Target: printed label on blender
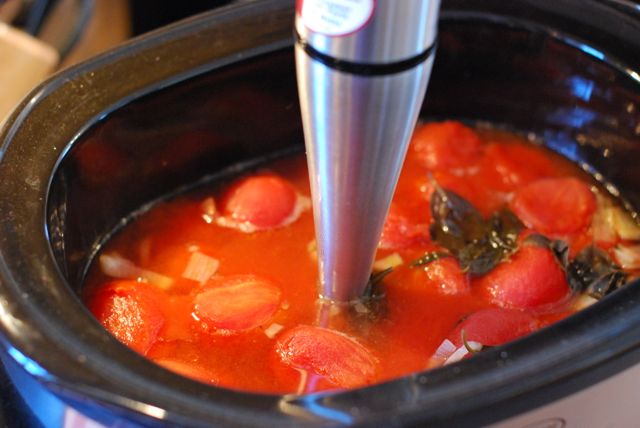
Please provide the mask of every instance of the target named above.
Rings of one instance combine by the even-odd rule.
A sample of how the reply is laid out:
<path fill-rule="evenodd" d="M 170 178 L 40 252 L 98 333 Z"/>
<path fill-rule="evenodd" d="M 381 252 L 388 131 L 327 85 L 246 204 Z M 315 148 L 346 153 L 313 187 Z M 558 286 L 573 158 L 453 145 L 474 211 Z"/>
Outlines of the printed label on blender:
<path fill-rule="evenodd" d="M 304 0 L 302 4 L 301 16 L 305 26 L 315 32 L 330 36 L 342 36 L 354 33 L 366 25 L 372 16 L 375 8 L 375 0 Z"/>

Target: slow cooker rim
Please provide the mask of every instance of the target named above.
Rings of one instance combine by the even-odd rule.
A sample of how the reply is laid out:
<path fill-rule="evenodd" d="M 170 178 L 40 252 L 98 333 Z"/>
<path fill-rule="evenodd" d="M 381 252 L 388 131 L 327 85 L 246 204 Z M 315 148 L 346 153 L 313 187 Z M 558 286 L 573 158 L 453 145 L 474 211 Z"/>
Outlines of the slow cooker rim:
<path fill-rule="evenodd" d="M 512 355 L 518 355 L 521 361 L 536 361 L 536 350 L 527 345 L 532 342 L 546 338 L 550 340 L 561 333 L 563 329 L 571 330 L 577 326 L 586 326 L 590 317 L 595 317 L 603 315 L 606 320 L 608 315 L 612 315 L 609 309 L 615 307 L 620 308 L 625 303 L 632 302 L 638 299 L 637 283 L 618 292 L 597 305 L 566 321 L 537 334 L 532 339 L 528 338 L 486 353 L 477 357 L 473 363 L 467 361 L 426 374 L 420 374 L 387 383 L 362 390 L 345 392 L 339 395 L 360 397 L 369 391 L 373 393 L 381 388 L 386 388 L 394 384 L 399 386 L 415 382 L 419 384 L 436 384 L 445 380 L 454 383 L 459 374 L 476 367 L 470 375 L 484 367 L 481 371 L 489 372 L 491 365 L 495 365 L 500 359 L 500 353 L 505 352 Z M 64 74 L 40 87 L 39 92 L 30 99 L 36 100 L 52 96 L 57 88 L 67 79 L 80 75 L 122 56 L 144 50 L 145 45 L 141 40 L 140 44 L 133 43 L 110 54 L 76 68 L 71 72 Z M 162 374 L 161 378 L 171 379 L 172 383 L 195 386 L 194 390 L 212 389 L 167 373 L 130 351 L 122 349 L 123 356 L 122 360 L 131 359 L 144 366 L 148 366 L 148 373 Z M 33 107 L 35 103 L 25 102 L 9 121 L 9 125 L 3 132 L 3 150 L 9 144 L 20 126 L 24 126 L 28 113 Z M 272 409 L 281 397 L 275 396 L 257 396 L 253 394 L 231 392 L 224 390 L 224 395 L 230 395 L 243 401 L 252 396 L 252 401 L 263 403 L 257 407 Z M 25 351 L 24 355 L 30 359 L 28 346 L 19 349 L 13 345 L 20 343 L 20 338 L 14 336 L 2 318 L 2 324 L 3 334 L 11 344 L 5 344 L 6 349 L 14 348 L 20 351 Z M 602 361 L 611 361 L 616 355 L 624 353 L 636 347 L 629 337 L 627 341 L 612 352 Z M 8 291 L 6 281 L 11 281 L 11 274 L 3 260 L 0 265 L 0 269 L 3 278 L 1 286 L 4 291 Z M 58 382 L 65 389 L 78 390 L 73 384 L 64 382 L 64 379 L 49 379 L 43 376 L 42 381 Z M 142 40 L 150 40 L 151 45 L 161 37 L 171 39 L 172 32 L 168 31 L 161 36 L 149 36 Z M 322 404 L 326 397 L 334 397 L 336 395 L 318 394 L 307 398 Z M 3 299 L 2 304 L 3 309 L 8 310 L 14 309 L 20 302 L 9 302 Z M 640 316 L 628 321 L 633 322 L 633 326 L 640 326 Z M 124 347 L 109 337 L 109 346 Z M 34 326 L 46 325 L 47 319 L 38 319 Z M 285 397 L 289 401 L 294 402 L 300 398 Z M 205 22 L 208 15 L 200 19 L 196 22 Z M 72 355 L 67 355 L 70 361 L 76 362 Z M 128 406 L 115 400 L 113 404 Z M 2 248 L 3 253 L 12 249 Z M 595 363 L 585 361 L 586 366 Z M 92 391 L 83 391 L 91 396 Z M 276 4 L 276 1 L 264 2 Z M 177 30 L 184 28 L 178 25 Z M 0 245 L 5 246 L 4 240 Z M 216 15 L 223 12 L 215 12 Z"/>

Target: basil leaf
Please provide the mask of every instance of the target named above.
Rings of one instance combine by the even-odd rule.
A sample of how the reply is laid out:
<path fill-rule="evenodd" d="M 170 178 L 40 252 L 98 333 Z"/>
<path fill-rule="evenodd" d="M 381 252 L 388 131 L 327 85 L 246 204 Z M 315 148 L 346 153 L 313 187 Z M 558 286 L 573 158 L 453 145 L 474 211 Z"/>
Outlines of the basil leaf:
<path fill-rule="evenodd" d="M 383 282 L 384 278 L 392 272 L 394 268 L 390 267 L 384 270 L 372 273 L 364 291 L 362 298 L 354 305 L 350 306 L 350 313 L 354 320 L 359 320 L 356 324 L 362 329 L 367 329 L 370 324 L 376 322 L 379 318 L 383 317 L 387 314 L 388 310 L 385 288 Z M 363 330 L 360 334 L 365 334 Z"/>
<path fill-rule="evenodd" d="M 566 272 L 569 283 L 573 291 L 577 293 L 585 292 L 592 297 L 599 299 L 625 284 L 628 276 L 622 269 L 613 262 L 605 252 L 592 245 L 582 250 L 567 266 Z"/>
<path fill-rule="evenodd" d="M 517 242 L 519 234 L 524 227 L 524 226 L 517 216 L 507 209 L 503 209 L 496 214 L 494 214 L 490 220 L 490 231 L 492 244 L 493 243 L 497 244 L 504 248 L 514 251 L 517 249 Z"/>
<path fill-rule="evenodd" d="M 517 237 L 524 226 L 511 211 L 504 209 L 485 221 L 476 208 L 462 197 L 454 192 L 442 188 L 436 184 L 436 189 L 431 199 L 431 208 L 433 221 L 430 230 L 432 240 L 448 250 L 457 258 L 463 271 L 468 272 L 473 275 L 483 275 L 493 269 L 497 264 L 506 259 L 517 250 Z"/>
<path fill-rule="evenodd" d="M 384 295 L 384 290 L 382 284 L 383 279 L 393 271 L 393 266 L 386 269 L 378 272 L 371 273 L 369 280 L 365 288 L 363 295 L 364 300 L 377 298 Z"/>
<path fill-rule="evenodd" d="M 523 241 L 523 245 L 531 245 L 546 248 L 550 248 L 553 241 L 545 236 L 538 233 L 534 233 L 527 236 Z"/>
<path fill-rule="evenodd" d="M 457 250 L 461 249 L 471 241 L 481 238 L 485 233 L 486 224 L 478 210 L 463 198 L 454 192 L 446 190 L 436 185 L 436 189 L 433 194 L 431 200 L 431 209 L 434 222 L 430 228 L 431 238 L 436 241 L 449 250 Z"/>
<path fill-rule="evenodd" d="M 501 247 L 494 247 L 485 239 L 472 242 L 463 248 L 457 255 L 462 271 L 478 276 L 486 274 L 505 258 L 505 254 Z"/>

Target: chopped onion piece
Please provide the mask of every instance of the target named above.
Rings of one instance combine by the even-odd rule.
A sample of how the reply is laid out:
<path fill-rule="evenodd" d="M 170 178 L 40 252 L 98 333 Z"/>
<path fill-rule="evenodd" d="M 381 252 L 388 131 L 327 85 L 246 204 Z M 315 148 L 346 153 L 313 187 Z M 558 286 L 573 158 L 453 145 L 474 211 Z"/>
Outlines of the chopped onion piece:
<path fill-rule="evenodd" d="M 252 233 L 258 231 L 259 229 L 255 227 L 252 223 L 246 222 L 238 221 L 230 217 L 219 216 L 215 218 L 216 225 L 223 227 L 238 230 L 245 233 Z"/>
<path fill-rule="evenodd" d="M 129 260 L 124 258 L 117 254 L 102 254 L 99 258 L 100 267 L 104 274 L 115 278 L 126 279 L 142 280 L 162 289 L 167 289 L 173 285 L 173 279 L 158 273 L 148 270 L 139 267 Z"/>
<path fill-rule="evenodd" d="M 590 296 L 585 294 L 581 294 L 574 304 L 574 308 L 576 311 L 581 310 L 590 306 L 598 301 L 598 300 L 593 297 Z"/>
<path fill-rule="evenodd" d="M 315 239 L 310 241 L 307 245 L 307 251 L 312 259 L 312 260 L 317 261 L 318 257 L 317 248 L 317 242 Z"/>
<path fill-rule="evenodd" d="M 99 258 L 101 269 L 104 274 L 117 278 L 126 278 L 137 277 L 139 273 L 139 268 L 132 262 L 117 255 L 112 255 L 102 254 Z"/>
<path fill-rule="evenodd" d="M 481 343 L 474 341 L 467 341 L 466 343 L 466 347 L 475 353 L 479 352 L 483 349 L 483 345 Z"/>
<path fill-rule="evenodd" d="M 596 193 L 596 197 L 598 202 L 598 207 L 593 217 L 592 226 L 594 242 L 615 243 L 617 237 L 626 241 L 635 241 L 640 240 L 640 226 L 632 216 L 625 210 L 621 207 L 614 205 L 611 199 Z"/>
<path fill-rule="evenodd" d="M 615 207 L 615 227 L 619 237 L 624 240 L 640 240 L 640 227 L 634 218 L 626 211 L 619 207 Z"/>
<path fill-rule="evenodd" d="M 596 192 L 597 208 L 592 219 L 592 227 L 593 241 L 601 243 L 615 243 L 617 237 L 616 235 L 614 209 L 609 199 Z"/>
<path fill-rule="evenodd" d="M 450 357 L 456 349 L 455 345 L 449 340 L 445 339 L 440 345 L 434 354 L 434 358 L 438 358 L 444 360 Z"/>
<path fill-rule="evenodd" d="M 362 302 L 358 301 L 353 306 L 354 310 L 358 313 L 363 314 L 365 314 L 369 312 L 369 310 Z"/>
<path fill-rule="evenodd" d="M 623 240 L 640 240 L 640 226 L 630 214 L 621 207 L 614 205 L 609 198 L 596 194 L 598 207 L 594 215 L 592 222 L 593 237 L 595 242 L 615 243 L 617 237 Z"/>
<path fill-rule="evenodd" d="M 383 271 L 387 269 L 396 267 L 404 264 L 402 257 L 396 252 L 384 258 L 377 260 L 373 265 L 373 269 L 376 271 Z"/>
<path fill-rule="evenodd" d="M 469 352 L 464 346 L 462 346 L 456 350 L 445 360 L 444 365 L 445 365 L 457 362 L 463 359 Z"/>
<path fill-rule="evenodd" d="M 263 331 L 268 338 L 272 339 L 285 327 L 282 325 L 277 323 L 273 323 Z"/>
<path fill-rule="evenodd" d="M 283 222 L 282 225 L 283 226 L 290 224 L 296 221 L 303 213 L 311 208 L 311 198 L 298 194 L 297 197 L 296 203 L 292 212 Z"/>
<path fill-rule="evenodd" d="M 208 256 L 198 251 L 194 251 L 191 255 L 184 271 L 181 277 L 188 279 L 193 280 L 202 284 L 206 283 L 217 271 L 219 267 L 219 261 L 216 259 Z"/>
<path fill-rule="evenodd" d="M 613 249 L 616 260 L 620 266 L 624 269 L 635 270 L 640 269 L 640 244 L 636 245 L 627 246 L 623 245 L 619 245 Z"/>

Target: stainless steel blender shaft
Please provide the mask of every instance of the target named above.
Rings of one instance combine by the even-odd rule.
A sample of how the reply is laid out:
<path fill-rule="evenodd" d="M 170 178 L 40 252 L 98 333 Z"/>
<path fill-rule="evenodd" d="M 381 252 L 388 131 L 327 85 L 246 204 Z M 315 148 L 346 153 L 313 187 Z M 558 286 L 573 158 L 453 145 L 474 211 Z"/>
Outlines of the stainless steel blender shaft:
<path fill-rule="evenodd" d="M 424 97 L 433 61 L 440 0 L 298 0 L 296 17 L 297 44 L 295 49 L 299 92 L 311 185 L 319 263 L 321 296 L 332 301 L 345 302 L 360 298 L 368 281 L 380 236 L 408 145 Z"/>

